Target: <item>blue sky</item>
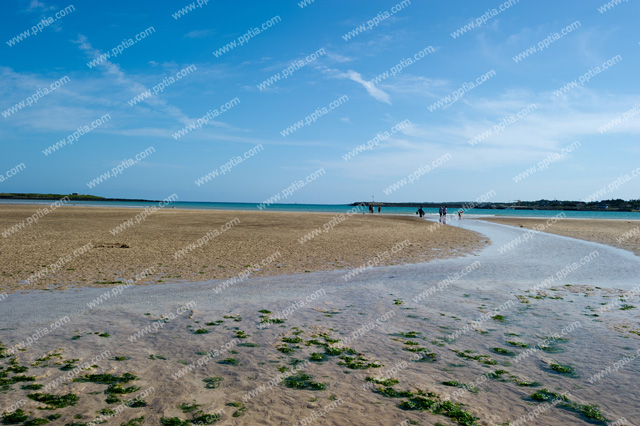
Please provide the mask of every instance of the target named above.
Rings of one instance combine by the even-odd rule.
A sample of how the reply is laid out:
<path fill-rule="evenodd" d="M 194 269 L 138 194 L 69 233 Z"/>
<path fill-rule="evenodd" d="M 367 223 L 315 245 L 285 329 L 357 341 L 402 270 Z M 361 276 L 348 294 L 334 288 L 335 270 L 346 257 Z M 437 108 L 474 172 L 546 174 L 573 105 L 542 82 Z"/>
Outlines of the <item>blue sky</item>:
<path fill-rule="evenodd" d="M 288 196 L 287 203 L 344 203 L 360 200 L 401 201 L 442 201 L 473 200 L 493 189 L 496 200 L 582 199 L 640 167 L 640 84 L 638 77 L 640 50 L 639 3 L 634 1 L 576 0 L 564 1 L 516 0 L 493 16 L 505 1 L 404 1 L 360 1 L 316 0 L 300 7 L 301 0 L 210 2 L 173 18 L 189 1 L 124 2 L 5 0 L 0 18 L 0 144 L 0 192 L 79 192 L 111 197 L 162 199 L 176 192 L 182 201 L 261 202 L 321 168 L 326 173 Z M 107 113 L 111 119 L 46 156 L 42 151 Z M 131 106 L 129 101 L 193 64 L 196 69 L 158 93 Z M 261 151 L 200 186 L 195 181 L 260 144 Z M 172 135 L 236 97 L 240 103 L 177 139 Z M 344 155 L 406 119 L 411 124 L 346 161 Z M 89 189 L 88 183 L 150 147 L 156 151 Z M 638 198 L 638 178 L 602 194 L 601 198 Z M 291 75 L 261 90 L 258 85 L 297 61 L 309 61 Z M 69 81 L 34 102 L 32 95 L 67 76 Z M 121 45 L 121 53 L 91 67 L 86 64 Z M 246 42 L 216 56 L 213 52 L 245 35 Z M 308 116 L 311 123 L 283 136 L 283 131 Z M 349 100 L 324 114 L 321 108 L 346 95 Z M 373 80 L 401 62 L 403 69 L 394 76 Z M 431 52 L 411 65 L 405 60 L 432 46 Z M 127 40 L 150 28 L 154 29 L 130 47 Z M 271 20 L 273 24 L 258 34 L 249 30 Z M 491 71 L 492 76 L 473 89 L 469 86 Z M 536 107 L 521 117 L 507 119 L 531 105 Z M 425 167 L 446 156 L 447 160 L 425 173 Z M 470 22 L 480 23 L 455 36 L 451 36 Z M 10 109 L 31 96 L 32 104 Z M 23 162 L 26 168 L 14 174 L 10 170 Z M 367 30 L 348 35 L 364 22 Z M 579 140 L 570 153 L 562 150 Z M 317 59 L 307 56 L 323 48 Z M 454 103 L 451 94 L 463 95 Z"/>

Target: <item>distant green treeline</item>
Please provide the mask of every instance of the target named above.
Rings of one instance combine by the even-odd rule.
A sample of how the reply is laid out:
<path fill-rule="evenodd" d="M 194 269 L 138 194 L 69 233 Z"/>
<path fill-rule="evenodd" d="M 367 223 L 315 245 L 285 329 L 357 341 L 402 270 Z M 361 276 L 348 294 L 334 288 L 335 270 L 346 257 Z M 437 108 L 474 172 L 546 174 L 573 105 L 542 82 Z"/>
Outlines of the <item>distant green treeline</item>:
<path fill-rule="evenodd" d="M 355 202 L 350 204 L 351 206 L 364 205 L 371 205 L 385 207 L 414 207 L 437 208 L 441 206 L 446 206 L 449 208 L 463 208 L 468 209 L 472 208 L 483 209 L 504 209 L 527 210 L 574 210 L 587 211 L 591 210 L 608 211 L 640 211 L 640 199 L 627 201 L 620 199 L 603 200 L 598 202 L 592 202 L 549 200 L 542 199 L 537 201 L 519 201 L 507 203 L 502 202 L 486 203 L 464 202 L 443 202 L 439 203 L 429 202 L 403 202 L 399 203 L 381 202 Z"/>
<path fill-rule="evenodd" d="M 34 200 L 58 200 L 67 197 L 71 200 L 78 201 L 133 201 L 137 202 L 144 201 L 152 201 L 154 200 L 134 199 L 106 198 L 92 195 L 80 194 L 50 194 L 28 193 L 0 193 L 0 199 L 11 199 Z"/>

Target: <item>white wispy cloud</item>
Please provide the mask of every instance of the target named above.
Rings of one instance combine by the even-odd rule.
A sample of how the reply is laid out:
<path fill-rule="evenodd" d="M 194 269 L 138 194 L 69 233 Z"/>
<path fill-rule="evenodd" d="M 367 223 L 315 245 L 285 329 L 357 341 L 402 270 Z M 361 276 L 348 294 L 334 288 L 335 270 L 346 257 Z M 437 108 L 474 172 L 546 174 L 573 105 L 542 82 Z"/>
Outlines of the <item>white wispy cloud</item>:
<path fill-rule="evenodd" d="M 328 57 L 332 60 L 336 62 L 343 63 L 355 61 L 357 58 L 351 56 L 347 56 L 333 53 L 328 53 Z"/>
<path fill-rule="evenodd" d="M 31 12 L 35 11 L 38 12 L 42 12 L 50 10 L 54 10 L 57 8 L 54 6 L 46 6 L 45 3 L 37 0 L 31 0 L 27 9 L 27 11 Z"/>
<path fill-rule="evenodd" d="M 212 29 L 206 29 L 204 30 L 194 30 L 187 33 L 182 37 L 187 38 L 194 39 L 199 38 L 203 38 L 213 33 L 215 31 Z"/>
<path fill-rule="evenodd" d="M 347 177 L 358 180 L 367 179 L 375 180 L 382 176 L 401 177 L 446 153 L 452 154 L 452 159 L 438 170 L 477 171 L 488 171 L 506 167 L 525 167 L 543 159 L 577 140 L 583 141 L 600 138 L 599 127 L 621 115 L 637 103 L 638 96 L 631 94 L 613 97 L 607 94 L 594 92 L 586 89 L 583 93 L 575 92 L 560 102 L 551 92 L 534 92 L 522 89 L 507 90 L 493 98 L 486 98 L 470 96 L 461 112 L 450 116 L 443 122 L 420 121 L 412 118 L 413 125 L 407 127 L 375 148 L 365 152 L 347 163 L 338 158 L 321 163 L 327 168 L 339 170 Z M 539 108 L 532 113 L 472 146 L 467 142 L 498 124 L 507 115 L 515 114 L 531 104 L 536 104 Z M 640 134 L 640 114 L 608 130 L 607 134 Z M 573 165 L 578 164 L 581 151 L 567 156 L 565 161 Z M 353 142 L 354 146 L 367 141 L 364 136 L 361 141 Z"/>
<path fill-rule="evenodd" d="M 369 94 L 375 99 L 380 102 L 391 104 L 390 95 L 384 91 L 377 87 L 372 83 L 370 81 L 366 81 L 362 78 L 361 74 L 353 70 L 350 70 L 345 74 L 343 76 L 362 85 Z"/>
<path fill-rule="evenodd" d="M 148 89 L 146 86 L 128 77 L 118 64 L 115 64 L 106 59 L 95 68 L 102 69 L 105 75 L 113 79 L 131 95 L 129 96 L 135 96 L 143 92 Z M 191 123 L 196 118 L 190 118 L 179 108 L 168 103 L 164 98 L 158 96 L 145 99 L 146 103 L 159 109 L 183 125 Z M 79 49 L 86 53 L 90 59 L 94 59 L 102 54 L 102 51 L 93 47 L 89 42 L 86 36 L 80 34 L 74 43 L 78 44 Z M 123 103 L 129 99 L 122 99 Z M 222 125 L 225 123 L 217 123 Z"/>

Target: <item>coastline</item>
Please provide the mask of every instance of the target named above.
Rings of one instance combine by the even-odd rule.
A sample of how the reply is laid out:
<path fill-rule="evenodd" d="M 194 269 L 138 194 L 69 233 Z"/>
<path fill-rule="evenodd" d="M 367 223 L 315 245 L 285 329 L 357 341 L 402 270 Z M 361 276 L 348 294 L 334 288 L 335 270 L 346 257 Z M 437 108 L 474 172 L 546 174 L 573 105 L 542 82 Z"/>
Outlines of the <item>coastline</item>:
<path fill-rule="evenodd" d="M 346 204 L 272 204 L 260 210 L 260 203 L 232 202 L 187 202 L 174 200 L 170 206 L 180 210 L 232 211 L 320 213 L 345 214 L 355 207 Z M 551 217 L 562 212 L 569 218 L 624 220 L 640 220 L 640 212 L 597 210 L 531 210 L 521 211 L 505 209 L 476 208 L 478 209 L 465 209 L 465 217 L 521 217 L 544 218 Z M 144 208 L 157 206 L 163 202 L 135 202 L 131 201 L 123 202 L 101 201 L 70 201 L 66 205 L 76 207 L 121 208 Z M 34 205 L 47 206 L 54 200 L 24 200 L 0 199 L 0 205 Z M 397 215 L 414 216 L 416 211 L 415 207 L 382 207 L 382 215 L 396 214 Z M 428 216 L 438 216 L 438 208 L 425 206 L 424 210 Z M 450 208 L 450 212 L 454 213 L 455 209 Z"/>

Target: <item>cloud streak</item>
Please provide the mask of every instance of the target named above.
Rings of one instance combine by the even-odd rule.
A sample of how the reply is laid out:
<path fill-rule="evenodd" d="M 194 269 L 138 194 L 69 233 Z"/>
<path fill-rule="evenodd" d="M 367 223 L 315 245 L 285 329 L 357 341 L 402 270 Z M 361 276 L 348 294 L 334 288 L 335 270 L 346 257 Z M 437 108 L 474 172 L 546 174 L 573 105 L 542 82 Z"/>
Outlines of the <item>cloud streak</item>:
<path fill-rule="evenodd" d="M 390 95 L 384 91 L 377 87 L 372 83 L 370 81 L 366 81 L 362 78 L 361 74 L 355 71 L 350 70 L 343 76 L 362 85 L 371 96 L 378 101 L 391 105 Z"/>

